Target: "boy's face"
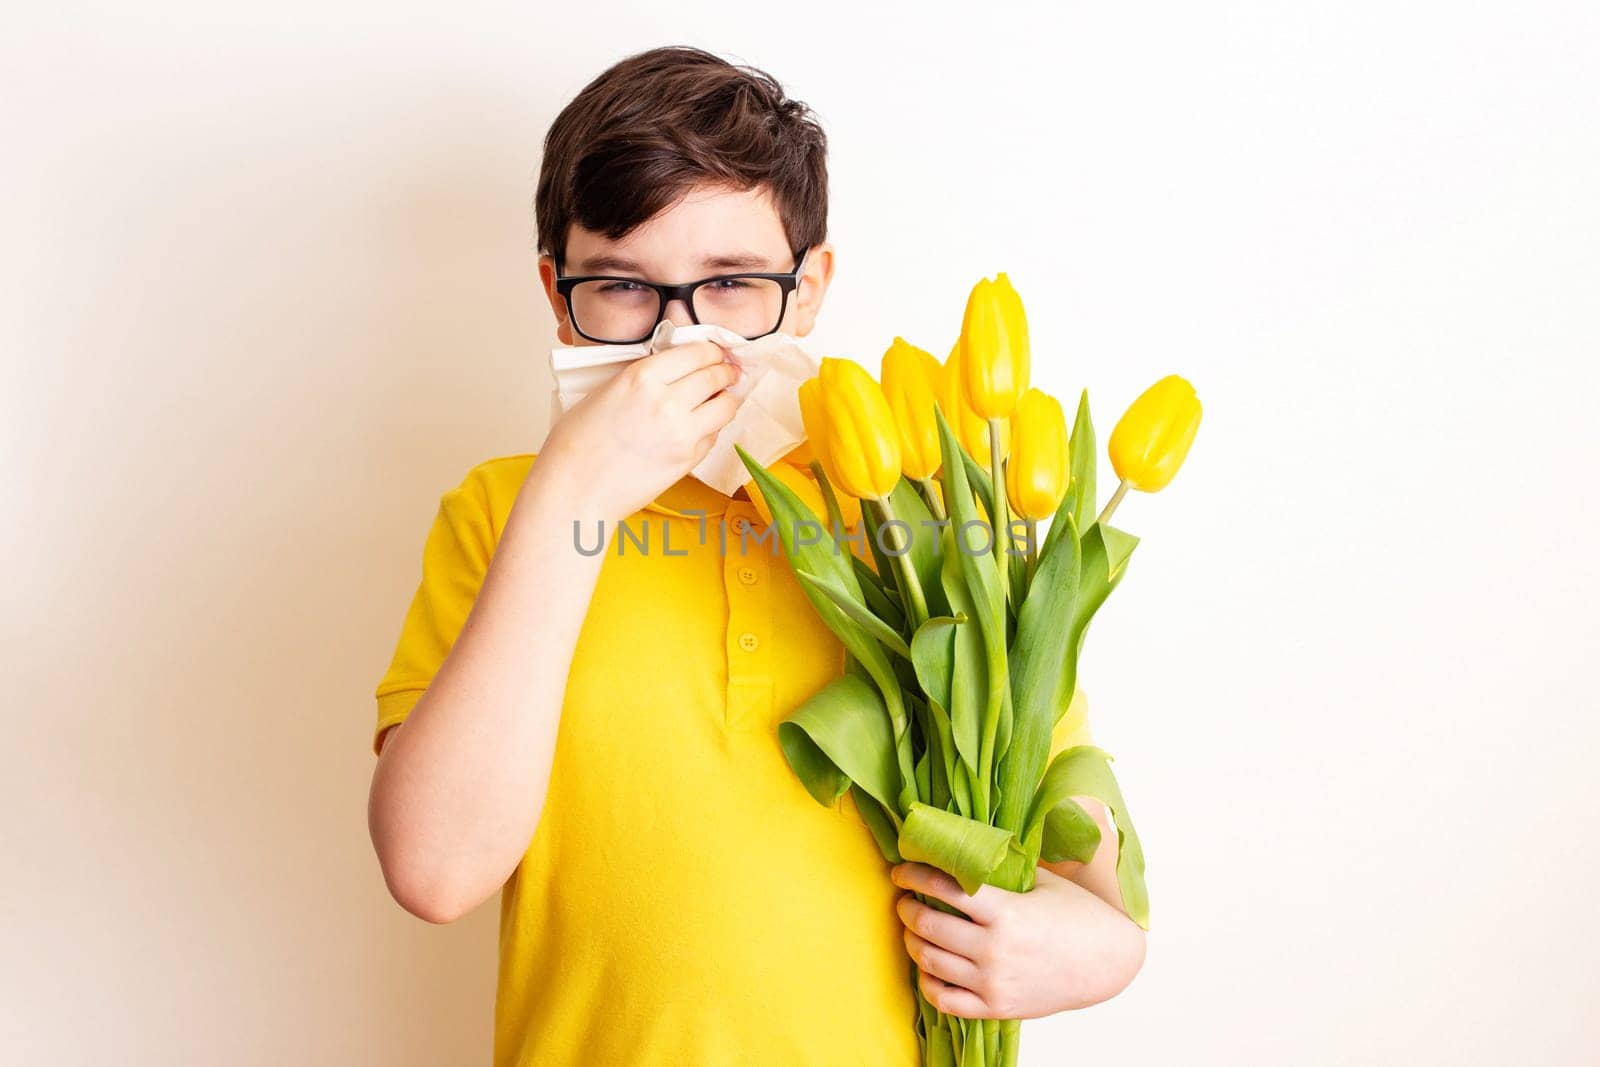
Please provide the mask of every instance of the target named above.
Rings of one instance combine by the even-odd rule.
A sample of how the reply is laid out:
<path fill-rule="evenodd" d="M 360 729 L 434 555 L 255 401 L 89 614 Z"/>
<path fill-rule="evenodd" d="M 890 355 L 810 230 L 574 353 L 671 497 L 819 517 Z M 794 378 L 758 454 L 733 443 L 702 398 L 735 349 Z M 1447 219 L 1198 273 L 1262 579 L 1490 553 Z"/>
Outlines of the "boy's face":
<path fill-rule="evenodd" d="M 684 198 L 617 241 L 574 224 L 569 229 L 563 275 L 617 275 L 662 283 L 689 282 L 716 275 L 744 272 L 792 272 L 796 263 L 777 211 L 764 187 L 737 192 L 724 186 L 707 184 L 693 187 Z M 779 329 L 797 337 L 811 332 L 833 271 L 833 246 L 824 241 L 809 250 L 796 288 L 788 297 Z M 587 346 L 597 344 L 573 331 L 564 301 L 555 289 L 555 262 L 550 255 L 539 256 L 540 277 L 558 324 L 557 337 L 565 345 Z M 683 301 L 673 300 L 665 308 L 665 317 L 676 325 L 690 325 L 693 320 Z"/>

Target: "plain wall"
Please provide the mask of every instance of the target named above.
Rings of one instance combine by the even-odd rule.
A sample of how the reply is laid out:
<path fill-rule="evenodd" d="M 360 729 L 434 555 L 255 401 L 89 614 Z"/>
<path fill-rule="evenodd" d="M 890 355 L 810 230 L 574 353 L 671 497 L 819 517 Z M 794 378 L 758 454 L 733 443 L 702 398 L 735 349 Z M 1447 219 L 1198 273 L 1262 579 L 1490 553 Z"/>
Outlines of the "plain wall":
<path fill-rule="evenodd" d="M 815 348 L 875 366 L 896 333 L 944 356 L 972 282 L 1005 269 L 1028 304 L 1038 382 L 1069 400 L 1088 386 L 1103 435 L 1138 390 L 1170 371 L 1195 381 L 1207 412 L 1189 463 L 1166 493 L 1127 501 L 1118 523 L 1145 538 L 1084 653 L 1097 740 L 1112 752 L 1149 855 L 1153 923 L 1146 969 L 1120 998 L 1026 1026 L 1025 1064 L 1583 1064 L 1600 1055 L 1596 647 L 1596 401 L 1600 287 L 1600 26 L 1592 3 L 1441 3 L 1066 5 L 417 5 L 327 0 L 234 8 L 198 3 L 12 10 L 1 38 L 0 270 L 4 733 L 0 1061 L 18 1064 L 464 1064 L 488 1061 L 497 907 L 435 929 L 388 899 L 365 829 L 374 687 L 390 657 L 438 497 L 480 459 L 537 448 L 545 431 L 553 321 L 536 284 L 531 204 L 543 133 L 561 105 L 611 61 L 659 43 L 691 43 L 770 69 L 830 130 L 836 275 Z"/>

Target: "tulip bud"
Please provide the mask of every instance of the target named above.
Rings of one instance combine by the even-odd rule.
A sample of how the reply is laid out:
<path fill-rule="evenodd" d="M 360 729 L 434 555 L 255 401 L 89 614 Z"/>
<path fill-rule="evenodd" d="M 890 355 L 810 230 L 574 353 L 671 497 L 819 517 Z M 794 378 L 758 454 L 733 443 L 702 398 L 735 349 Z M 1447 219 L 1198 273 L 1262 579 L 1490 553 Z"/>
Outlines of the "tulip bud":
<path fill-rule="evenodd" d="M 982 464 L 987 464 L 990 455 L 989 436 L 989 424 L 968 407 L 962 387 L 961 348 L 959 340 L 949 354 L 938 381 L 939 388 L 938 395 L 939 404 L 957 439 L 966 451 Z M 1003 420 L 999 422 L 1002 459 L 1009 453 L 1009 420 Z"/>
<path fill-rule="evenodd" d="M 799 467 L 797 454 L 803 449 L 807 455 L 806 466 L 812 461 L 816 462 L 833 487 L 838 490 L 835 494 L 841 513 L 841 520 L 846 527 L 853 528 L 860 522 L 861 514 L 859 500 L 844 494 L 840 481 L 826 454 L 827 436 L 827 420 L 822 398 L 822 386 L 819 377 L 813 377 L 801 383 L 798 394 L 802 420 L 808 440 L 784 458 Z M 818 515 L 823 516 L 826 512 L 818 511 Z"/>
<path fill-rule="evenodd" d="M 1036 521 L 1046 519 L 1054 514 L 1066 492 L 1070 476 L 1068 434 L 1063 409 L 1057 400 L 1036 388 L 1030 388 L 1023 395 L 1012 417 L 1011 450 L 1006 465 L 1006 490 L 1013 509 L 1021 518 Z"/>
<path fill-rule="evenodd" d="M 1170 482 L 1183 462 L 1195 436 L 1201 417 L 1201 407 L 1193 386 L 1179 375 L 1169 375 L 1151 386 L 1133 402 L 1114 428 L 1108 446 L 1111 461 L 1118 478 L 1133 488 L 1147 492 L 1159 491 Z"/>
<path fill-rule="evenodd" d="M 971 290 L 965 310 L 959 344 L 962 350 L 963 381 L 962 386 L 968 406 L 982 419 L 1008 419 L 1029 383 L 1030 354 L 1027 324 L 1021 300 L 1003 271 L 992 281 L 982 278 Z"/>
<path fill-rule="evenodd" d="M 901 475 L 901 460 L 897 430 L 887 401 L 879 384 L 858 364 L 848 359 L 823 357 L 818 377 L 825 420 L 824 438 L 825 470 L 844 492 L 859 498 L 882 499 L 893 490 Z"/>
<path fill-rule="evenodd" d="M 829 480 L 837 485 L 837 476 L 826 453 L 827 436 L 826 417 L 821 394 L 821 382 L 817 376 L 803 381 L 798 391 L 798 398 L 802 421 L 812 456 L 822 467 Z"/>
<path fill-rule="evenodd" d="M 912 481 L 921 481 L 932 477 L 940 466 L 941 456 L 935 412 L 937 405 L 936 387 L 941 368 L 932 355 L 897 336 L 883 357 L 881 371 L 882 388 L 891 410 L 898 431 L 903 474 Z"/>

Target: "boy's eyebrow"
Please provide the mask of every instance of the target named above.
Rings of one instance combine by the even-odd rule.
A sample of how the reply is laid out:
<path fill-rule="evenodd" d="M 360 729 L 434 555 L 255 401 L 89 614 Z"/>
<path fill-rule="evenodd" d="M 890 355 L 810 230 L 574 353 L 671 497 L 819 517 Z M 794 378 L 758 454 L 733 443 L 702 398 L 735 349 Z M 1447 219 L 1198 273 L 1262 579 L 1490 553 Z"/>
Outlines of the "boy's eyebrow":
<path fill-rule="evenodd" d="M 770 269 L 769 257 L 753 252 L 735 252 L 706 256 L 701 259 L 700 268 L 708 270 L 737 271 L 766 271 Z M 601 253 L 578 261 L 572 266 L 575 274 L 594 274 L 614 271 L 637 274 L 645 273 L 636 261 L 612 253 Z"/>

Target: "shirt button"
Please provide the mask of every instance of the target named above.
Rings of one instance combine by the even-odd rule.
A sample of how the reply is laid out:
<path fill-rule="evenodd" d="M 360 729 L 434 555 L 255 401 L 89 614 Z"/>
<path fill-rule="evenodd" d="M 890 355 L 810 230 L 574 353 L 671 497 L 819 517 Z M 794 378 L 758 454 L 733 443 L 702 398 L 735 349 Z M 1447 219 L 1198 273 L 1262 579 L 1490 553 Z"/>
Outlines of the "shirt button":
<path fill-rule="evenodd" d="M 757 581 L 757 573 L 752 567 L 741 567 L 738 571 L 738 577 L 740 582 L 746 585 L 754 585 Z"/>
<path fill-rule="evenodd" d="M 748 519 L 743 516 L 737 516 L 734 520 L 732 524 L 735 531 L 742 534 L 749 528 L 750 524 Z"/>
<path fill-rule="evenodd" d="M 748 652 L 754 652 L 759 646 L 759 640 L 755 634 L 750 632 L 745 632 L 739 637 L 738 642 L 741 648 Z"/>

